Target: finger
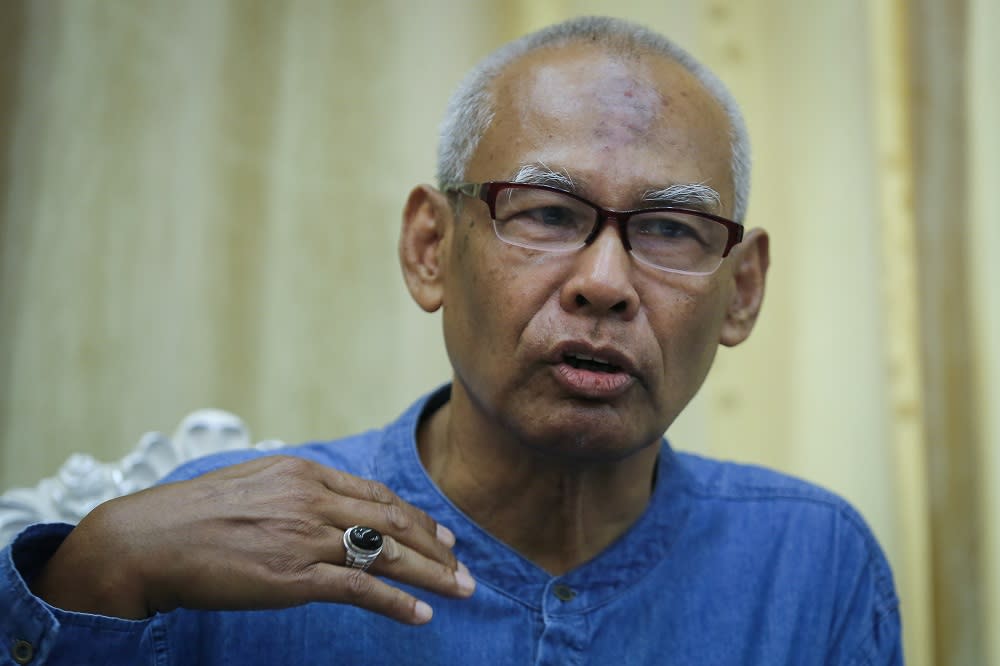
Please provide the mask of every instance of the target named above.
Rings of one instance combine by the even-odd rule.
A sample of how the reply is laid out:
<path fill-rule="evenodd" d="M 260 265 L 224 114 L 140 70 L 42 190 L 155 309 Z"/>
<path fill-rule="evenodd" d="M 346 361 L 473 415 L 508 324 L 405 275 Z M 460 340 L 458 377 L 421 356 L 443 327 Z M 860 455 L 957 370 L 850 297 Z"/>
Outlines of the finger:
<path fill-rule="evenodd" d="M 420 553 L 401 544 L 391 537 L 385 536 L 383 540 L 383 550 L 371 567 L 370 572 L 384 576 L 443 595 L 457 597 L 467 597 L 472 595 L 475 589 L 475 582 L 464 564 L 458 563 L 454 569 L 424 556 Z"/>
<path fill-rule="evenodd" d="M 377 503 L 341 496 L 331 495 L 328 500 L 315 505 L 313 509 L 330 525 L 343 530 L 353 525 L 361 525 L 375 529 L 384 535 L 392 536 L 404 544 L 418 551 L 427 557 L 437 561 L 453 570 L 457 567 L 457 561 L 451 549 L 437 537 L 436 522 L 434 531 L 427 531 L 422 521 L 417 520 L 409 505 L 396 503 Z"/>
<path fill-rule="evenodd" d="M 392 586 L 361 570 L 321 563 L 314 566 L 309 597 L 320 601 L 348 604 L 367 609 L 406 624 L 424 624 L 431 619 L 433 612 L 428 604 L 399 589 Z"/>
<path fill-rule="evenodd" d="M 438 529 L 438 523 L 425 512 L 401 499 L 385 485 L 377 481 L 365 479 L 330 468 L 324 468 L 320 476 L 320 480 L 328 489 L 337 494 L 364 501 L 388 505 L 395 505 L 410 514 L 412 520 L 450 547 L 454 542 L 454 535 L 446 528 Z"/>
<path fill-rule="evenodd" d="M 281 485 L 286 485 L 293 479 L 313 479 L 335 494 L 381 504 L 396 504 L 412 514 L 412 518 L 429 532 L 435 535 L 440 534 L 444 541 L 453 541 L 453 534 L 445 528 L 438 531 L 436 521 L 424 512 L 407 503 L 382 483 L 350 474 L 305 458 L 279 454 L 254 459 L 215 470 L 202 475 L 201 479 L 244 479 L 263 472 L 289 478 Z"/>
<path fill-rule="evenodd" d="M 385 505 L 393 505 L 408 515 L 404 527 L 411 522 L 420 525 L 448 548 L 455 544 L 454 534 L 447 528 L 439 524 L 427 514 L 401 499 L 383 484 L 346 473 L 308 459 L 284 455 L 274 455 L 248 461 L 209 473 L 202 478 L 214 477 L 218 479 L 245 479 L 259 474 L 276 475 L 283 480 L 279 483 L 269 483 L 269 487 L 292 487 L 296 481 L 311 480 L 317 482 L 327 491 L 337 495 Z M 360 523 L 356 520 L 342 524 L 334 520 L 333 525 L 341 528 Z M 391 510 L 389 517 L 393 519 L 395 510 Z"/>

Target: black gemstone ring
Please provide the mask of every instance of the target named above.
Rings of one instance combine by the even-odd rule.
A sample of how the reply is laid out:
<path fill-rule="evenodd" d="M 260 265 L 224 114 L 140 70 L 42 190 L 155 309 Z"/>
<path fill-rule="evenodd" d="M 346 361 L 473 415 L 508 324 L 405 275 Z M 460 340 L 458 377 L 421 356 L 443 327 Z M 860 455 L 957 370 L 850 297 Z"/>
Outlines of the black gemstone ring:
<path fill-rule="evenodd" d="M 365 570 L 377 559 L 383 548 L 383 537 L 378 531 L 372 528 L 360 526 L 353 526 L 346 530 L 343 537 L 343 543 L 346 550 L 346 566 Z"/>

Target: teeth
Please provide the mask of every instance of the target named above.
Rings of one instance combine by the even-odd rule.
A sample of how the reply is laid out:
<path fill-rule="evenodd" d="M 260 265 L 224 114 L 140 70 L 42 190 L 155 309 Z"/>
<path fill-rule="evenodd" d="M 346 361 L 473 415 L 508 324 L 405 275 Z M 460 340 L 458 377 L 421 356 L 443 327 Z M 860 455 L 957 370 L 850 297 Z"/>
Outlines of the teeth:
<path fill-rule="evenodd" d="M 596 362 L 605 364 L 610 366 L 609 362 L 599 358 L 584 355 L 580 354 L 572 354 L 572 356 L 580 360 Z"/>
<path fill-rule="evenodd" d="M 582 354 L 567 354 L 565 358 L 567 362 L 577 368 L 581 368 L 604 372 L 616 372 L 619 370 L 618 366 L 603 359 Z"/>

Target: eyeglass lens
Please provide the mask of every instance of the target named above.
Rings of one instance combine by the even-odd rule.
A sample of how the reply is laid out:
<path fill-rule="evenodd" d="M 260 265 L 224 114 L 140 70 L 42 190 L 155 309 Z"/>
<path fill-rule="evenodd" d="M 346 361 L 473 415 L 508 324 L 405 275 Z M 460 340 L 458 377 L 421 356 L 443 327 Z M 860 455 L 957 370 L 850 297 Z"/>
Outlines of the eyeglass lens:
<path fill-rule="evenodd" d="M 549 190 L 520 187 L 502 189 L 496 196 L 494 227 L 499 238 L 511 244 L 533 249 L 552 251 L 568 251 L 582 247 L 594 228 L 599 214 L 596 208 L 576 198 Z M 626 224 L 626 233 L 633 255 L 641 261 L 664 269 L 695 273 L 712 272 L 721 262 L 728 238 L 728 231 L 724 225 L 709 218 L 683 212 L 650 210 L 632 215 Z"/>

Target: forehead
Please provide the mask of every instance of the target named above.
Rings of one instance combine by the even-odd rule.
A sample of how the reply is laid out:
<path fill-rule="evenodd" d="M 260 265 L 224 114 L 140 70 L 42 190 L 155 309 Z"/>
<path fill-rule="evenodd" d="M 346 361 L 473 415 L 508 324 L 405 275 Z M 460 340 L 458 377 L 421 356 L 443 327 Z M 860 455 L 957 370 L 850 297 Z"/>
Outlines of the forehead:
<path fill-rule="evenodd" d="M 581 182 L 593 183 L 596 190 L 650 189 L 680 182 L 705 182 L 726 194 L 731 192 L 729 126 L 724 111 L 696 79 L 679 64 L 652 53 L 613 54 L 582 43 L 531 53 L 511 64 L 493 81 L 494 120 L 481 139 L 466 174 L 469 181 L 509 178 L 522 165 L 539 163 L 568 173 Z"/>

